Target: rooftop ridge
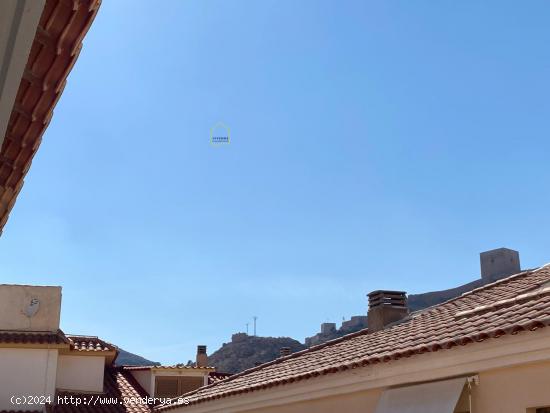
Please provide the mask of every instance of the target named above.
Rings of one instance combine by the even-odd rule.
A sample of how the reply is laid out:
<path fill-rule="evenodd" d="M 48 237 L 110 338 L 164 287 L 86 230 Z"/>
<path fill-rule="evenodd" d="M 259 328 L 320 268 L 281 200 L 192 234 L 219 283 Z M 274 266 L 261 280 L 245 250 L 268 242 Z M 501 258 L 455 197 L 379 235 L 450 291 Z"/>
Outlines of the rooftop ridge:
<path fill-rule="evenodd" d="M 5 286 L 27 287 L 45 287 L 62 288 L 61 286 L 57 285 L 32 285 L 26 284 L 0 283 L 0 287 Z"/>
<path fill-rule="evenodd" d="M 540 287 L 536 288 L 512 298 L 496 301 L 489 305 L 478 306 L 472 309 L 458 312 L 455 315 L 455 319 L 458 319 L 475 315 L 483 314 L 497 310 L 518 303 L 523 303 L 531 300 L 535 298 L 540 298 L 550 296 L 550 285 L 545 287 Z"/>
<path fill-rule="evenodd" d="M 65 336 L 68 340 L 75 351 L 98 351 L 107 352 L 114 351 L 118 357 L 119 348 L 115 345 L 100 338 L 98 336 L 80 335 L 65 334 Z M 98 344 L 102 348 L 100 349 L 97 348 Z M 81 346 L 84 342 L 85 346 Z"/>
<path fill-rule="evenodd" d="M 460 295 L 449 299 L 440 303 L 412 312 L 409 316 L 413 318 L 418 315 L 428 313 L 434 309 L 453 302 L 468 296 L 486 289 L 494 287 L 494 286 L 502 283 L 507 282 L 513 279 L 528 275 L 533 274 L 545 268 L 550 263 L 543 266 L 524 270 L 519 273 L 513 274 L 490 283 L 486 284 L 463 293 Z"/>
<path fill-rule="evenodd" d="M 515 274 L 513 274 L 495 281 L 476 288 L 467 292 L 463 293 L 460 297 L 464 297 L 480 291 L 511 280 L 523 276 L 531 274 L 544 269 L 544 266 L 540 267 L 536 267 L 531 269 L 527 269 Z M 459 297 L 455 297 L 455 299 L 459 298 Z"/>
<path fill-rule="evenodd" d="M 128 371 L 134 370 L 138 370 L 161 369 L 215 369 L 215 366 L 196 367 L 198 366 L 174 365 L 161 365 L 157 366 L 151 365 L 144 366 L 136 365 L 124 365 L 118 367 Z"/>

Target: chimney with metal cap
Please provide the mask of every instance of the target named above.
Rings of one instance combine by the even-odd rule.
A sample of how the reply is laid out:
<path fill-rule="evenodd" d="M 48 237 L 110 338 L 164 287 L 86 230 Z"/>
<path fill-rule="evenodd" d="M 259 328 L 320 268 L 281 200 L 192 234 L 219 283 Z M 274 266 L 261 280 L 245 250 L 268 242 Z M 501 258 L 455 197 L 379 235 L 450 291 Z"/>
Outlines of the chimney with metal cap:
<path fill-rule="evenodd" d="M 368 328 L 369 332 L 373 332 L 382 330 L 388 325 L 402 319 L 408 315 L 409 311 L 407 305 L 407 301 L 406 292 L 398 291 L 377 290 L 368 294 L 369 299 L 368 322 Z"/>
<path fill-rule="evenodd" d="M 199 345 L 197 346 L 196 365 L 198 367 L 206 367 L 208 366 L 207 347 L 204 345 Z"/>

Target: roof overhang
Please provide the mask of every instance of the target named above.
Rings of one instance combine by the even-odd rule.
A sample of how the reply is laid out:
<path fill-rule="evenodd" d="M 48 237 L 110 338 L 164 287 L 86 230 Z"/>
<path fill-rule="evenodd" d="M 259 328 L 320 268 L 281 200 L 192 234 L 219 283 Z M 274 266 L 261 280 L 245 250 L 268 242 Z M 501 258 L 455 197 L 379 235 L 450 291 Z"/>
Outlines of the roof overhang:
<path fill-rule="evenodd" d="M 50 349 L 69 350 L 69 344 L 58 344 L 36 343 L 0 343 L 0 348 L 19 349 L 47 349 L 52 350 Z"/>
<path fill-rule="evenodd" d="M 123 369 L 129 371 L 149 371 L 155 374 L 164 374 L 169 373 L 176 375 L 181 375 L 191 373 L 209 374 L 210 373 L 215 372 L 215 367 L 206 367 L 184 366 L 180 367 L 174 366 L 122 366 Z"/>
<path fill-rule="evenodd" d="M 100 0 L 36 0 L 1 0 L 0 5 L 0 52 L 4 51 L 2 58 L 3 84 L 1 83 L 0 139 L 1 143 L 0 154 L 0 234 L 8 218 L 10 212 L 22 187 L 25 176 L 31 165 L 32 160 L 40 145 L 42 137 L 52 117 L 53 110 L 63 91 L 67 78 L 75 63 L 82 47 L 82 41 L 94 19 L 100 5 Z"/>
<path fill-rule="evenodd" d="M 3 142 L 9 119 L 11 115 L 17 93 L 29 55 L 40 17 L 44 8 L 45 0 L 1 0 L 0 5 L 0 148 Z"/>
<path fill-rule="evenodd" d="M 105 357 L 105 365 L 112 365 L 118 354 L 118 350 L 94 351 L 87 351 L 77 350 L 71 347 L 72 346 L 68 346 L 62 349 L 59 354 L 65 356 L 91 357 Z"/>

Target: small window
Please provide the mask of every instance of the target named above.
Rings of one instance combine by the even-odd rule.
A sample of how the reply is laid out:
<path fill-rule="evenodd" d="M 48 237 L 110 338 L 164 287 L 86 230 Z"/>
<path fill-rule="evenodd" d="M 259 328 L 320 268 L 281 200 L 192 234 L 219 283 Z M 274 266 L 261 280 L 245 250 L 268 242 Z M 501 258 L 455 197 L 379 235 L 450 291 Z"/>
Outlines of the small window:
<path fill-rule="evenodd" d="M 155 397 L 164 398 L 172 398 L 178 396 L 178 377 L 156 377 L 155 392 Z"/>
<path fill-rule="evenodd" d="M 155 397 L 162 398 L 174 398 L 196 389 L 204 385 L 204 378 L 201 376 L 157 376 L 155 383 Z"/>

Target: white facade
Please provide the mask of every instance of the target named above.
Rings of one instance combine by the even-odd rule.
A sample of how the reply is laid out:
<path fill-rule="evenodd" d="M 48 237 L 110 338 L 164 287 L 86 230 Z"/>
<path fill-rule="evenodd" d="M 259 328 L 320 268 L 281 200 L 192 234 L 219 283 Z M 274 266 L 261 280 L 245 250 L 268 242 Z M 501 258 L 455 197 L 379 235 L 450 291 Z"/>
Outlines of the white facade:
<path fill-rule="evenodd" d="M 56 387 L 56 377 L 58 358 L 58 349 L 7 348 L 0 348 L 0 410 L 39 410 L 42 406 L 31 406 L 23 404 L 17 404 L 15 397 L 36 396 L 49 396 L 53 398 Z"/>
<path fill-rule="evenodd" d="M 131 372 L 132 376 L 136 379 L 143 389 L 148 392 L 149 395 L 154 395 L 154 383 L 153 376 L 150 370 L 136 370 Z"/>
<path fill-rule="evenodd" d="M 61 355 L 58 357 L 56 388 L 60 390 L 67 390 L 91 392 L 102 392 L 103 388 L 105 357 L 91 356 L 83 356 Z"/>

